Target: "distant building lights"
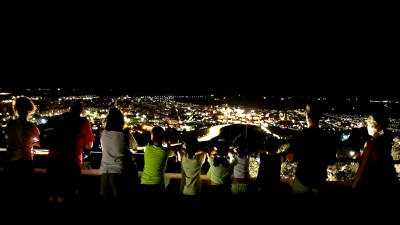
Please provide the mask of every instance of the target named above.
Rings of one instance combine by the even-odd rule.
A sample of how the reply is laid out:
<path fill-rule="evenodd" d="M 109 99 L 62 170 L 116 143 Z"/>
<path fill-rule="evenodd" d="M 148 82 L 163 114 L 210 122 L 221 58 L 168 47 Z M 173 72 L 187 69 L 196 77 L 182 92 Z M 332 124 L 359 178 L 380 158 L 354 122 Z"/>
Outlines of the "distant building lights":
<path fill-rule="evenodd" d="M 342 134 L 341 139 L 341 141 L 345 141 L 349 139 L 350 135 L 351 134 Z"/>

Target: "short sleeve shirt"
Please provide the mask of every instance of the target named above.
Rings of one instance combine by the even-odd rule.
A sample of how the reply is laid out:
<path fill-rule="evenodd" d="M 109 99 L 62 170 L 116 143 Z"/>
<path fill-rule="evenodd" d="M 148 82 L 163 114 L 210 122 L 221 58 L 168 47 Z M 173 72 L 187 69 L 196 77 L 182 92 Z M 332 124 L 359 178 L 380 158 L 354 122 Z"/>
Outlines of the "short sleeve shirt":
<path fill-rule="evenodd" d="M 168 158 L 174 155 L 174 151 L 167 148 L 148 144 L 145 146 L 144 159 L 144 165 L 143 172 L 141 178 L 141 184 L 164 184 L 164 177 L 167 164 Z"/>

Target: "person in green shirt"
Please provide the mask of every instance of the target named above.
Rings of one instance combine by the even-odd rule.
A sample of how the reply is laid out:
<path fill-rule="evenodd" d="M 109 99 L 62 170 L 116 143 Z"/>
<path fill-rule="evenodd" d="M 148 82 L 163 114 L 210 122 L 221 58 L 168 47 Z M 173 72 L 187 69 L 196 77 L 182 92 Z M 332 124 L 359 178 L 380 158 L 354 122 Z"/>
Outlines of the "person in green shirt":
<path fill-rule="evenodd" d="M 232 194 L 231 190 L 232 172 L 232 168 L 235 162 L 236 161 L 232 160 L 228 154 L 229 152 L 229 144 L 226 140 L 220 139 L 216 144 L 216 148 L 209 153 L 208 157 L 208 161 L 210 165 L 207 175 L 210 179 L 211 183 L 210 190 L 210 197 L 225 198 L 229 198 Z"/>
<path fill-rule="evenodd" d="M 194 136 L 190 136 L 186 138 L 184 148 L 179 151 L 178 158 L 181 163 L 181 182 L 180 191 L 185 199 L 192 199 L 198 197 L 201 191 L 202 187 L 201 174 L 201 170 L 206 158 L 206 152 L 202 151 L 199 146 L 198 139 Z"/>
<path fill-rule="evenodd" d="M 174 151 L 170 149 L 170 144 L 165 141 L 165 132 L 162 127 L 156 126 L 151 131 L 151 143 L 145 146 L 144 153 L 144 163 L 143 172 L 141 178 L 141 188 L 143 197 L 147 199 L 151 198 L 154 200 L 162 199 L 165 195 L 165 185 L 164 180 L 165 172 L 167 165 L 168 158 L 169 158 L 175 155 Z M 164 147 L 163 144 L 167 146 L 168 147 Z"/>

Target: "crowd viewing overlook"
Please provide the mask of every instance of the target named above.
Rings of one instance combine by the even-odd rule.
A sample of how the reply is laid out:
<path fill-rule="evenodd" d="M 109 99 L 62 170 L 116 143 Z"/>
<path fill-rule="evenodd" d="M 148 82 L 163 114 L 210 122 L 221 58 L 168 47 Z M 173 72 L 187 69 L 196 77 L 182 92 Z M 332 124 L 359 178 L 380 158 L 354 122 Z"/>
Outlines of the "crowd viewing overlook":
<path fill-rule="evenodd" d="M 102 135 L 107 129 L 106 124 L 111 109 L 118 109 L 123 119 L 123 127 L 119 131 L 126 130 L 135 142 L 128 142 L 137 172 L 138 184 L 131 189 L 137 193 L 145 190 L 139 188 L 140 180 L 146 166 L 146 149 L 150 143 L 155 145 L 150 149 L 167 148 L 172 151 L 165 160 L 164 173 L 169 174 L 183 174 L 183 163 L 196 156 L 191 155 L 183 161 L 188 138 L 196 137 L 196 148 L 205 154 L 198 157 L 200 161 L 199 179 L 207 180 L 211 176 L 210 184 L 204 185 L 199 189 L 209 187 L 209 195 L 204 197 L 209 200 L 225 193 L 223 188 L 214 186 L 218 181 L 213 180 L 216 175 L 210 175 L 210 171 L 217 171 L 214 165 L 217 158 L 230 158 L 230 164 L 239 161 L 234 156 L 243 145 L 236 144 L 239 137 L 245 137 L 248 150 L 248 176 L 233 179 L 230 174 L 228 184 L 235 187 L 235 193 L 248 193 L 246 199 L 255 197 L 259 191 L 257 184 L 257 177 L 262 164 L 260 154 L 276 155 L 279 163 L 279 177 L 289 183 L 287 187 L 292 188 L 296 175 L 297 160 L 289 159 L 288 154 L 293 141 L 304 130 L 310 128 L 307 104 L 318 105 L 321 113 L 316 126 L 329 135 L 333 157 L 326 167 L 326 181 L 343 183 L 339 185 L 351 189 L 351 184 L 356 176 L 363 153 L 365 143 L 371 138 L 368 128 L 368 122 L 373 111 L 386 112 L 387 121 L 385 131 L 391 141 L 390 154 L 394 161 L 395 175 L 399 181 L 400 165 L 400 118 L 398 112 L 400 102 L 393 100 L 372 99 L 368 101 L 362 101 L 356 97 L 332 100 L 325 97 L 292 96 L 284 97 L 262 97 L 253 104 L 239 102 L 241 95 L 234 99 L 212 94 L 189 96 L 152 95 L 136 96 L 124 95 L 116 96 L 96 95 L 44 96 L 14 95 L 2 92 L 0 118 L 3 137 L 1 144 L 1 166 L 4 167 L 4 153 L 7 149 L 6 130 L 8 124 L 19 117 L 14 108 L 16 99 L 27 96 L 37 108 L 26 120 L 33 123 L 42 134 L 50 118 L 69 112 L 72 103 L 79 102 L 84 106 L 81 116 L 88 119 L 93 137 L 91 146 L 82 148 L 82 171 L 96 171 L 100 170 L 103 150 Z M 33 164 L 36 169 L 47 169 L 49 149 L 40 146 L 34 146 Z M 146 185 L 145 193 L 154 193 L 153 181 L 146 172 Z M 154 131 L 155 126 L 163 130 L 162 139 L 155 142 Z M 221 140 L 227 143 L 227 155 L 218 155 L 218 148 L 222 153 Z M 275 139 L 278 144 L 275 150 L 267 151 L 271 138 Z M 172 180 L 168 183 L 156 183 L 169 191 L 174 184 Z M 183 198 L 176 193 L 170 195 L 185 201 L 197 198 Z M 100 177 L 105 182 L 115 179 Z M 231 167 L 227 167 L 226 171 L 234 170 L 234 163 Z M 345 194 L 352 193 L 346 189 Z M 107 202 L 114 201 L 107 198 Z M 62 200 L 56 204 L 63 204 Z M 178 184 L 175 188 L 179 190 Z"/>

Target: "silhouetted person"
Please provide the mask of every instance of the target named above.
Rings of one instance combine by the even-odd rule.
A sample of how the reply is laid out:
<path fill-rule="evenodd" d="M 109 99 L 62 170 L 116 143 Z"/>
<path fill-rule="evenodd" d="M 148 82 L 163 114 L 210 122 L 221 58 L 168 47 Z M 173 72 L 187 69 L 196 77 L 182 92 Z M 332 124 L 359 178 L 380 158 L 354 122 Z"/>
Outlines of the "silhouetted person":
<path fill-rule="evenodd" d="M 392 149 L 393 137 L 387 134 L 387 118 L 381 113 L 376 113 L 370 115 L 367 119 L 367 127 L 368 133 L 372 138 L 364 143 L 364 147 L 358 169 L 351 187 L 356 193 L 360 200 L 366 203 L 372 204 L 376 201 L 387 202 L 399 196 L 393 196 L 400 191 L 399 186 L 396 187 L 397 178 L 393 160 L 391 153 L 392 153 Z M 397 203 L 394 200 L 393 203 Z"/>
<path fill-rule="evenodd" d="M 306 121 L 308 127 L 300 131 L 300 132 L 293 140 L 287 153 L 287 159 L 291 162 L 297 162 L 297 166 L 293 186 L 293 193 L 297 197 L 316 197 L 326 188 L 327 174 L 327 166 L 332 163 L 333 164 L 336 156 L 335 147 L 334 149 L 335 144 L 325 131 L 320 129 L 319 124 L 322 114 L 319 108 L 315 105 L 307 105 L 306 112 Z"/>
<path fill-rule="evenodd" d="M 59 129 L 61 126 L 62 132 L 57 133 L 59 134 L 58 142 L 49 151 L 47 158 L 47 171 L 49 191 L 49 202 L 50 204 L 54 203 L 63 204 L 65 199 L 66 202 L 70 202 L 74 200 L 75 195 L 78 190 L 80 182 L 83 159 L 83 148 L 92 149 L 94 138 L 90 122 L 87 118 L 82 116 L 84 112 L 83 105 L 78 101 L 73 101 L 70 106 L 69 111 L 59 116 L 54 116 L 47 122 L 49 127 L 53 122 L 58 123 Z"/>
<path fill-rule="evenodd" d="M 265 200 L 273 199 L 275 200 L 281 197 L 282 193 L 280 189 L 281 185 L 280 177 L 281 171 L 281 165 L 283 161 L 283 154 L 278 152 L 280 144 L 278 139 L 271 136 L 266 139 L 264 149 L 258 149 L 257 157 L 256 157 L 259 164 L 259 169 L 257 175 L 257 186 L 261 197 L 265 198 Z"/>

